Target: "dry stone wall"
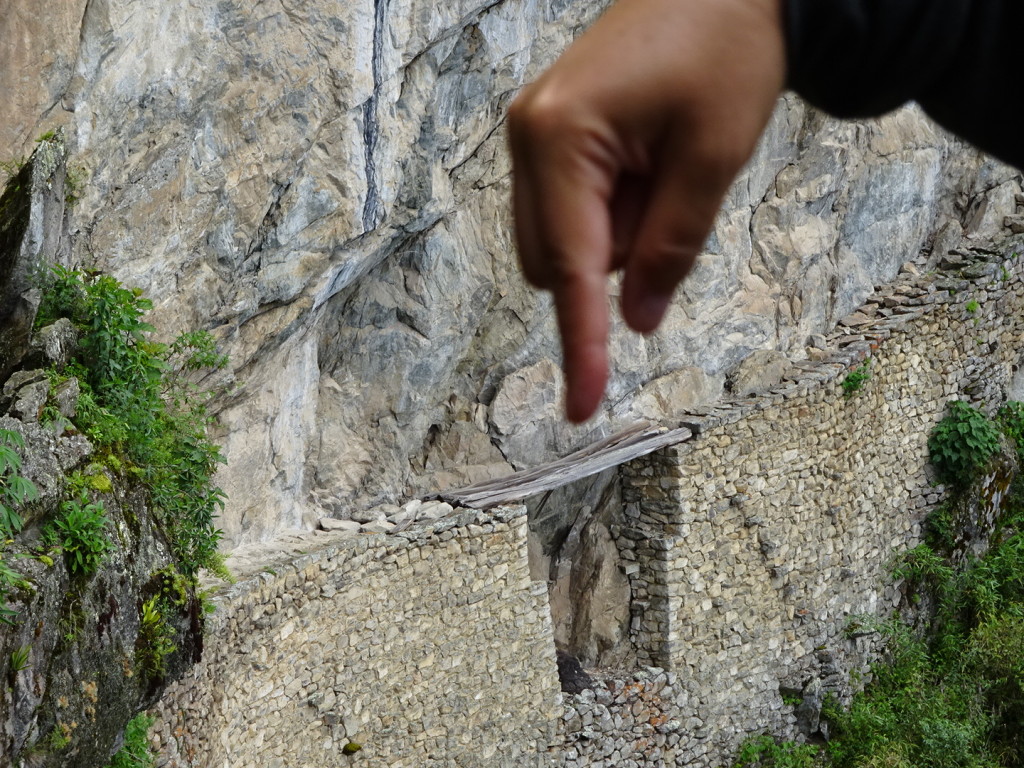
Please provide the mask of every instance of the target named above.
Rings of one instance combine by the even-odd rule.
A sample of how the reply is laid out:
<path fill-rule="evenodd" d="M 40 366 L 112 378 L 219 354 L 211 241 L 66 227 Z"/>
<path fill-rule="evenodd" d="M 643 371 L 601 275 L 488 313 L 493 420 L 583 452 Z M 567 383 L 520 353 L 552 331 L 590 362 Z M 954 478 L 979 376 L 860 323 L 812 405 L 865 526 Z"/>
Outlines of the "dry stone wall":
<path fill-rule="evenodd" d="M 402 533 L 369 535 L 348 531 L 305 533 L 277 542 L 277 561 L 264 555 L 233 558 L 244 578 L 216 597 L 204 659 L 162 698 L 153 739 L 160 750 L 159 766 L 286 768 L 304 766 L 531 766 L 545 760 L 560 712 L 555 656 L 544 584 L 530 581 L 526 559 L 526 519 L 522 507 L 481 513 L 463 511 Z M 343 752 L 352 741 L 362 747 L 350 755 Z"/>
<path fill-rule="evenodd" d="M 675 753 L 675 766 L 718 765 L 749 734 L 762 730 L 795 736 L 793 710 L 783 702 L 783 690 L 802 691 L 810 682 L 847 697 L 849 672 L 866 667 L 877 647 L 877 636 L 862 630 L 858 617 L 883 617 L 902 604 L 905 595 L 887 574 L 893 555 L 918 543 L 925 514 L 942 498 L 927 462 L 927 436 L 952 399 L 966 399 L 989 409 L 1001 403 L 1020 360 L 1024 326 L 1020 260 L 1014 256 L 1005 261 L 962 263 L 953 277 L 919 280 L 909 273 L 848 318 L 833 339 L 840 351 L 825 361 L 803 363 L 788 381 L 761 397 L 690 414 L 696 438 L 624 466 L 625 525 L 615 530 L 633 593 L 631 635 L 640 661 L 675 670 L 682 688 L 676 718 L 703 724 L 688 732 L 689 742 Z M 871 375 L 860 391 L 847 396 L 841 383 L 852 368 L 867 363 Z"/>
<path fill-rule="evenodd" d="M 685 704 L 687 693 L 680 687 L 677 673 L 654 668 L 645 668 L 623 679 L 613 676 L 597 679 L 592 688 L 566 696 L 561 725 L 565 740 L 559 746 L 559 764 L 565 768 L 640 768 L 675 765 L 676 752 L 704 723 L 693 717 L 682 720 L 676 716 Z"/>
<path fill-rule="evenodd" d="M 560 696 L 545 584 L 530 579 L 525 510 L 455 511 L 438 520 L 390 523 L 389 534 L 367 534 L 369 524 L 290 536 L 232 556 L 244 579 L 218 596 L 204 661 L 165 697 L 157 713 L 161 766 L 289 766 L 366 764 L 388 766 L 694 767 L 727 766 L 742 740 L 761 731 L 797 739 L 814 733 L 824 693 L 848 698 L 851 671 L 865 672 L 881 646 L 872 622 L 908 607 L 902 584 L 892 581 L 887 567 L 894 554 L 919 542 L 923 518 L 944 495 L 927 464 L 927 437 L 951 399 L 963 397 L 992 410 L 1015 388 L 1024 336 L 1024 261 L 983 250 L 947 258 L 945 274 L 921 276 L 912 265 L 824 340 L 818 360 L 797 362 L 780 385 L 761 396 L 684 414 L 693 438 L 620 467 L 621 514 L 608 525 L 627 583 L 631 672 L 598 674 L 591 689 Z M 975 510 L 978 544 L 994 517 L 1001 479 L 986 478 L 990 502 Z M 867 363 L 871 376 L 849 397 L 841 384 L 851 370 Z M 785 694 L 802 694 L 805 703 L 796 709 Z M 362 745 L 352 756 L 342 752 L 351 741 Z"/>

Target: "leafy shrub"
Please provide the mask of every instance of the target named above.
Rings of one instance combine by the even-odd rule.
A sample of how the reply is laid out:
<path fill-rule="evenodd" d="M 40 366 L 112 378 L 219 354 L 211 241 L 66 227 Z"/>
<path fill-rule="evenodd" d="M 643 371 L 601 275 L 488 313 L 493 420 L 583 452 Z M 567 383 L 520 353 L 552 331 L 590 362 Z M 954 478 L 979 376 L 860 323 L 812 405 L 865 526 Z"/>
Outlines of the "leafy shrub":
<path fill-rule="evenodd" d="M 1004 517 L 986 555 L 955 568 L 948 557 L 923 544 L 904 554 L 894 566 L 893 573 L 930 597 L 935 615 L 926 634 L 916 630 L 896 618 L 871 625 L 887 639 L 887 660 L 872 667 L 872 683 L 854 698 L 846 711 L 829 696 L 821 713 L 829 725 L 830 737 L 820 763 L 802 762 L 801 747 L 760 737 L 745 744 L 736 766 L 784 766 L 827 765 L 833 768 L 1024 768 L 1024 606 L 1024 479 L 1018 477 L 1008 496 Z"/>
<path fill-rule="evenodd" d="M 0 545 L 0 624 L 13 625 L 17 612 L 11 609 L 7 602 L 7 597 L 11 592 L 30 587 L 29 583 L 16 571 L 8 566 L 4 559 L 3 547 Z"/>
<path fill-rule="evenodd" d="M 933 549 L 948 554 L 954 546 L 954 511 L 952 505 L 946 501 L 936 507 L 927 517 L 924 524 L 924 536 L 926 544 Z"/>
<path fill-rule="evenodd" d="M 62 549 L 69 569 L 73 573 L 89 577 L 96 571 L 105 556 L 113 547 L 106 531 L 108 522 L 102 502 L 90 503 L 86 497 L 63 502 L 61 509 L 62 513 L 48 528 L 46 537 Z"/>
<path fill-rule="evenodd" d="M 1024 463 L 1024 403 L 1016 401 L 1008 401 L 997 411 L 996 420 L 1004 435 L 1011 440 L 1020 458 Z"/>
<path fill-rule="evenodd" d="M 37 493 L 35 486 L 28 480 L 19 474 L 22 462 L 21 457 L 17 451 L 24 448 L 24 443 L 20 433 L 0 428 L 0 624 L 13 624 L 16 612 L 9 608 L 7 598 L 11 591 L 27 587 L 28 583 L 3 560 L 7 541 L 23 528 L 23 520 L 16 510 L 20 505 L 36 497 Z"/>
<path fill-rule="evenodd" d="M 826 713 L 832 736 L 827 752 L 834 768 L 863 768 L 867 766 L 978 768 L 1022 768 L 1024 760 L 1024 654 L 1024 504 L 1022 500 L 1022 480 L 1018 479 L 1008 498 L 1008 510 L 986 556 L 967 560 L 959 570 L 950 561 L 923 544 L 906 554 L 893 571 L 897 577 L 905 577 L 933 599 L 936 611 L 929 632 L 924 637 L 896 620 L 886 625 L 889 663 L 875 665 L 873 684 L 855 697 L 848 712 L 831 705 Z"/>
<path fill-rule="evenodd" d="M 767 735 L 761 735 L 746 741 L 741 748 L 733 768 L 813 768 L 817 764 L 817 757 L 821 751 L 819 747 L 807 744 L 797 745 L 792 742 L 777 743 L 773 738 Z"/>
<path fill-rule="evenodd" d="M 21 530 L 23 522 L 16 508 L 23 503 L 36 497 L 37 493 L 35 487 L 30 481 L 19 474 L 21 467 L 21 457 L 16 450 L 24 448 L 24 441 L 20 434 L 10 430 L 0 429 L 0 539 L 8 539 Z"/>
<path fill-rule="evenodd" d="M 961 489 L 966 488 L 972 480 L 997 452 L 999 448 L 999 433 L 994 424 L 979 411 L 963 401 L 956 400 L 950 403 L 948 413 L 934 428 L 928 440 L 930 458 L 942 481 Z"/>
<path fill-rule="evenodd" d="M 174 629 L 165 619 L 161 596 L 155 595 L 143 602 L 140 614 L 140 628 L 136 643 L 136 662 L 147 680 L 161 680 L 166 674 L 166 658 L 176 650 L 173 640 L 175 635 Z"/>
<path fill-rule="evenodd" d="M 107 768 L 153 768 L 156 764 L 156 756 L 150 748 L 148 742 L 148 732 L 156 719 L 141 713 L 129 721 L 125 729 L 123 746 L 113 757 Z"/>
<path fill-rule="evenodd" d="M 859 392 L 871 377 L 870 368 L 870 360 L 866 360 L 861 365 L 851 370 L 849 374 L 844 378 L 841 384 L 845 397 L 850 398 Z"/>
<path fill-rule="evenodd" d="M 198 391 L 189 378 L 196 371 L 224 367 L 227 358 L 217 354 L 213 338 L 206 331 L 187 332 L 168 345 L 151 340 L 152 327 L 142 319 L 153 305 L 137 291 L 128 289 L 108 275 L 55 268 L 38 316 L 41 325 L 66 316 L 81 331 L 80 353 L 65 373 L 78 377 L 81 387 L 75 424 L 101 449 L 124 459 L 123 464 L 146 483 L 153 504 L 169 534 L 182 571 L 191 577 L 202 567 L 215 565 L 217 546 L 221 533 L 213 524 L 224 503 L 224 493 L 212 483 L 212 477 L 223 456 L 206 434 L 211 420 L 207 408 L 210 394 Z"/>

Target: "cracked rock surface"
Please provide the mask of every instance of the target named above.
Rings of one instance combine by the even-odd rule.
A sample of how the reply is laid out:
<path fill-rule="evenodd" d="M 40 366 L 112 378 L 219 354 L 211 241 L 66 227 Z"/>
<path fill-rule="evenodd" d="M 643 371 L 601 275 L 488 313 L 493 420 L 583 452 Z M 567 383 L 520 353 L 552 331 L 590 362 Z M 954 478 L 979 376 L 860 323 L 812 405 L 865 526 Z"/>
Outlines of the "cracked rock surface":
<path fill-rule="evenodd" d="M 1020 187 L 1014 175 L 946 137 L 911 107 L 870 124 L 831 122 L 793 97 L 783 98 L 755 159 L 734 186 L 702 257 L 659 333 L 643 339 L 614 324 L 612 379 L 604 412 L 583 428 L 560 420 L 559 350 L 549 298 L 529 291 L 517 272 L 508 212 L 509 168 L 503 137 L 503 116 L 519 85 L 536 76 L 600 9 L 581 0 L 273 2 L 259 4 L 197 0 L 182 14 L 155 0 L 94 0 L 45 6 L 13 0 L 0 22 L 0 38 L 18 40 L 0 51 L 0 88 L 17 107 L 0 115 L 0 143 L 17 155 L 47 128 L 64 124 L 82 195 L 72 213 L 73 261 L 100 266 L 153 297 L 159 327 L 212 329 L 231 358 L 230 393 L 216 404 L 229 463 L 218 479 L 230 496 L 222 525 L 228 545 L 259 541 L 290 527 L 313 528 L 322 517 L 347 518 L 353 510 L 494 476 L 566 453 L 639 418 L 654 418 L 719 397 L 727 374 L 757 348 L 799 353 L 813 334 L 826 333 L 903 264 L 930 249 L 935 231 L 951 222 L 965 232 L 1001 226 Z"/>

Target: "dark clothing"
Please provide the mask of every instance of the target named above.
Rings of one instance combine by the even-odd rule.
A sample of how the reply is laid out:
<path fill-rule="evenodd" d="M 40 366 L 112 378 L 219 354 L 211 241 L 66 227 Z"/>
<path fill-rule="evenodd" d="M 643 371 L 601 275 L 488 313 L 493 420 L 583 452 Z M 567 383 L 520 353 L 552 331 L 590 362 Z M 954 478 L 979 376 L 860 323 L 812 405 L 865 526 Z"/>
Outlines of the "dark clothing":
<path fill-rule="evenodd" d="M 784 0 L 787 43 L 788 86 L 819 108 L 840 117 L 876 116 L 913 99 L 937 122 L 981 148 L 1019 168 L 1024 168 L 1024 129 L 1016 120 L 1017 100 L 1024 90 L 1019 83 L 1017 45 L 1024 32 L 1024 0 Z"/>

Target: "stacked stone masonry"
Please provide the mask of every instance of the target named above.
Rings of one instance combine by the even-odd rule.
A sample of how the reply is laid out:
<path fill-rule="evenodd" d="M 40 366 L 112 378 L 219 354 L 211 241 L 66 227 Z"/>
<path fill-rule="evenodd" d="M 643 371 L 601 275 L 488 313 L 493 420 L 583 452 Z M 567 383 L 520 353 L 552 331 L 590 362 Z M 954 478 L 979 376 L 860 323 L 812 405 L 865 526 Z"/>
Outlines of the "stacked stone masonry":
<path fill-rule="evenodd" d="M 681 688 L 676 673 L 654 668 L 645 668 L 625 678 L 608 677 L 596 680 L 593 688 L 567 696 L 561 725 L 566 738 L 557 748 L 559 765 L 568 768 L 640 768 L 675 765 L 676 752 L 688 741 L 688 734 L 704 724 L 694 718 L 682 720 L 676 716 L 685 705 L 687 693 Z"/>
<path fill-rule="evenodd" d="M 209 640 L 202 661 L 164 696 L 157 709 L 153 738 L 161 753 L 158 765 L 245 768 L 297 768 L 307 766 L 531 766 L 545 759 L 559 714 L 559 694 L 545 584 L 530 583 L 526 558 L 526 519 L 522 507 L 481 513 L 465 512 L 395 536 L 311 533 L 291 542 L 292 551 L 308 547 L 309 552 L 282 563 L 271 562 L 215 598 L 217 608 L 208 625 Z M 362 748 L 350 755 L 342 752 L 351 741 Z"/>
<path fill-rule="evenodd" d="M 759 732 L 801 739 L 809 727 L 784 694 L 813 689 L 848 698 L 851 671 L 865 672 L 880 649 L 871 622 L 906 605 L 906 594 L 888 575 L 893 556 L 919 542 L 922 520 L 944 494 L 927 465 L 927 437 L 953 398 L 967 399 L 992 411 L 1006 398 L 1024 339 L 1024 263 L 985 255 L 945 275 L 921 276 L 911 267 L 846 321 L 829 340 L 830 357 L 797 363 L 794 375 L 764 395 L 680 416 L 693 437 L 620 467 L 624 509 L 612 530 L 630 586 L 630 637 L 639 671 L 598 675 L 592 690 L 559 695 L 545 585 L 529 581 L 525 515 L 521 508 L 477 512 L 463 510 L 388 536 L 350 530 L 301 534 L 254 574 L 217 596 L 204 660 L 155 709 L 161 766 L 454 766 L 563 766 L 567 768 L 705 768 L 728 765 L 741 741 Z M 841 385 L 850 370 L 866 363 L 872 375 L 860 390 L 848 396 Z M 353 756 L 341 753 L 350 740 L 363 746 Z M 992 520 L 993 510 L 982 508 L 978 520 Z"/>
<path fill-rule="evenodd" d="M 888 574 L 894 555 L 919 543 L 923 519 L 943 495 L 928 466 L 927 437 L 952 399 L 966 399 L 990 411 L 1003 402 L 1024 345 L 1021 261 L 1014 256 L 1006 261 L 966 263 L 956 277 L 915 279 L 912 273 L 874 297 L 831 339 L 840 351 L 831 359 L 806 364 L 798 374 L 764 396 L 683 417 L 698 433 L 693 439 L 623 466 L 625 521 L 615 533 L 631 580 L 632 639 L 640 661 L 675 671 L 680 688 L 674 719 L 693 722 L 685 744 L 674 753 L 675 766 L 726 765 L 741 740 L 758 731 L 798 737 L 793 708 L 783 702 L 783 691 L 801 691 L 812 679 L 845 699 L 851 670 L 864 671 L 877 652 L 877 635 L 859 629 L 899 607 L 906 596 Z M 851 369 L 867 363 L 871 376 L 860 391 L 847 395 L 841 384 Z"/>

